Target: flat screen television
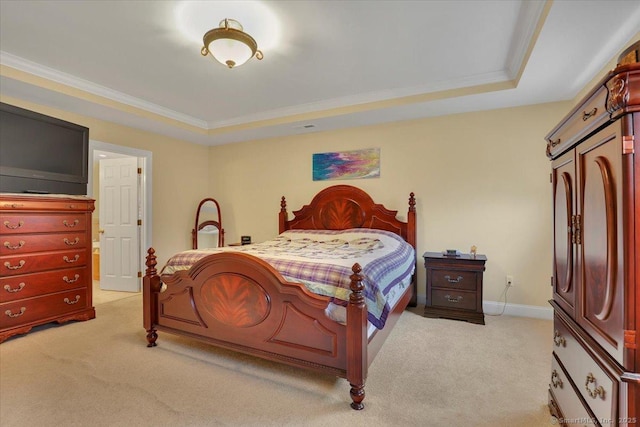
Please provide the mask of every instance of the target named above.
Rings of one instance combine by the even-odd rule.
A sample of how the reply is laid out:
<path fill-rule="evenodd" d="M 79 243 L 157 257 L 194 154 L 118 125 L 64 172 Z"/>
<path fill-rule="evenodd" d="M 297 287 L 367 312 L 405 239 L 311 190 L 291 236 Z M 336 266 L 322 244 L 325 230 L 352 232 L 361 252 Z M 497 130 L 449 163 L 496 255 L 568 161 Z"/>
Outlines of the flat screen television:
<path fill-rule="evenodd" d="M 4 103 L 0 103 L 0 192 L 87 195 L 88 172 L 89 128 Z"/>

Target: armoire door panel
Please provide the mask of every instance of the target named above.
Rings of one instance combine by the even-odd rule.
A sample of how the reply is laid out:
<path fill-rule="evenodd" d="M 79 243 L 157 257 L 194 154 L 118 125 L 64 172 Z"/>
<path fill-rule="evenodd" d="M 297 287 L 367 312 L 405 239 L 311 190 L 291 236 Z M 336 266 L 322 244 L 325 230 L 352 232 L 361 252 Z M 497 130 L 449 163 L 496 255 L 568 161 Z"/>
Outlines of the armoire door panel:
<path fill-rule="evenodd" d="M 578 205 L 581 218 L 580 230 L 581 234 L 581 279 L 578 323 L 589 332 L 604 349 L 623 364 L 625 290 L 624 285 L 623 257 L 622 212 L 621 199 L 622 167 L 620 154 L 622 145 L 619 126 L 611 126 L 591 138 L 592 143 L 580 148 L 577 153 L 580 184 Z"/>
<path fill-rule="evenodd" d="M 554 238 L 554 299 L 569 313 L 573 316 L 575 304 L 575 287 L 574 282 L 575 260 L 575 245 L 572 241 L 573 233 L 572 220 L 575 216 L 575 167 L 574 154 L 570 152 L 553 162 L 553 168 Z"/>

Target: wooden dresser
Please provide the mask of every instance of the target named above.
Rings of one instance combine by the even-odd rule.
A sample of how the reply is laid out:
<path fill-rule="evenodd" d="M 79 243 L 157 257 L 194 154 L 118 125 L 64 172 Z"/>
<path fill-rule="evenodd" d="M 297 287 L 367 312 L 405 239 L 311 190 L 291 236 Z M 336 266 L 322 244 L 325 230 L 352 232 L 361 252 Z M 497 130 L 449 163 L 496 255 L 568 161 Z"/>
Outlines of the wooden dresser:
<path fill-rule="evenodd" d="M 52 196 L 9 194 L 0 194 L 0 343 L 13 335 L 29 332 L 34 326 L 54 321 L 60 323 L 72 320 L 88 320 L 95 317 L 95 311 L 92 305 L 91 216 L 94 209 L 94 200 L 81 196 Z"/>
<path fill-rule="evenodd" d="M 549 378 L 549 409 L 562 425 L 634 426 L 640 424 L 640 315 L 640 160 L 640 63 L 632 62 L 612 69 L 598 84 L 547 136 L 547 154 L 551 160 L 552 173 L 554 225 L 553 274 L 552 278 L 554 319 L 552 366 Z"/>

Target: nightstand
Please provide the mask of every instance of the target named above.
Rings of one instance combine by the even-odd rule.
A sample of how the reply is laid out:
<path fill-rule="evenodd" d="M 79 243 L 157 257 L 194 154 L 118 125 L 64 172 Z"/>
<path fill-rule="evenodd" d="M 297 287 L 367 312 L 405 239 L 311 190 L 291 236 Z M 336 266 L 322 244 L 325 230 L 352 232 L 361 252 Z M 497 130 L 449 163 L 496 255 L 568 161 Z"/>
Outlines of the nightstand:
<path fill-rule="evenodd" d="M 484 325 L 484 316 L 482 307 L 483 285 L 483 273 L 485 269 L 486 256 L 480 255 L 461 254 L 457 256 L 447 256 L 439 252 L 427 252 L 423 255 L 426 271 L 426 303 L 424 313 L 424 317 L 445 318 L 466 321 Z"/>

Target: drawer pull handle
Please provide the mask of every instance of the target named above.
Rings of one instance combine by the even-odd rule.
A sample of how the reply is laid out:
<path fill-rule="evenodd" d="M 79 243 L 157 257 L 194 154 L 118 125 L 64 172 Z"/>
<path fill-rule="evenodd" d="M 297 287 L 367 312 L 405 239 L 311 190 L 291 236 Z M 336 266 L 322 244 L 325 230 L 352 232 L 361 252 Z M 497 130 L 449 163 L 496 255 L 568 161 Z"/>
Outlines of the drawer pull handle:
<path fill-rule="evenodd" d="M 69 279 L 68 276 L 64 276 L 63 279 L 65 282 L 70 284 L 75 282 L 78 281 L 79 277 L 80 277 L 79 274 L 75 274 L 75 275 L 74 279 Z"/>
<path fill-rule="evenodd" d="M 21 307 L 20 310 L 20 312 L 16 313 L 12 313 L 12 311 L 10 310 L 6 310 L 4 314 L 11 318 L 16 318 L 24 314 L 26 310 L 26 308 L 25 307 Z"/>
<path fill-rule="evenodd" d="M 561 346 L 566 347 L 566 340 L 561 334 L 558 330 L 555 330 L 554 335 L 554 339 L 553 339 L 556 346 L 559 347 Z"/>
<path fill-rule="evenodd" d="M 69 300 L 69 298 L 64 298 L 64 302 L 69 305 L 72 305 L 78 303 L 80 299 L 80 295 L 76 295 L 75 300 L 73 301 Z"/>
<path fill-rule="evenodd" d="M 552 373 L 551 380 L 552 384 L 554 388 L 563 388 L 563 382 L 560 378 L 558 373 L 557 370 L 554 369 Z"/>
<path fill-rule="evenodd" d="M 74 241 L 70 241 L 66 238 L 64 238 L 64 243 L 69 246 L 73 246 L 79 243 L 80 240 L 77 236 Z"/>
<path fill-rule="evenodd" d="M 22 283 L 19 283 L 18 287 L 12 289 L 10 285 L 5 285 L 4 288 L 7 292 L 14 293 L 21 291 L 25 286 L 26 286 L 24 282 L 20 282 Z"/>
<path fill-rule="evenodd" d="M 5 205 L 4 203 L 4 207 L 13 208 L 19 208 L 24 206 L 23 204 L 19 204 L 15 203 L 11 204 L 6 203 Z"/>
<path fill-rule="evenodd" d="M 4 221 L 4 224 L 6 228 L 11 229 L 16 229 L 20 228 L 24 225 L 24 221 L 20 221 L 15 225 L 13 225 L 9 222 L 11 221 Z"/>
<path fill-rule="evenodd" d="M 445 275 L 444 278 L 450 283 L 458 283 L 462 281 L 463 279 L 463 277 L 458 275 L 456 279 L 452 279 L 451 276 L 447 275 Z"/>
<path fill-rule="evenodd" d="M 5 247 L 11 250 L 16 250 L 22 248 L 25 244 L 27 242 L 23 241 L 19 241 L 17 245 L 11 245 L 11 243 L 7 241 L 5 241 L 4 244 Z"/>
<path fill-rule="evenodd" d="M 453 298 L 448 294 L 443 297 L 448 301 L 452 303 L 458 303 L 464 298 L 461 296 L 459 296 L 455 298 Z"/>
<path fill-rule="evenodd" d="M 75 259 L 70 259 L 66 256 L 63 257 L 63 260 L 68 263 L 73 263 L 78 261 L 80 257 L 77 253 L 74 258 Z"/>
<path fill-rule="evenodd" d="M 597 112 L 597 107 L 595 107 L 589 112 L 587 112 L 583 111 L 583 118 L 582 116 L 583 121 L 585 121 L 587 120 L 591 117 L 595 116 L 595 115 Z"/>
<path fill-rule="evenodd" d="M 70 228 L 74 227 L 78 225 L 80 221 L 77 219 L 76 219 L 72 222 L 74 223 L 68 223 L 67 220 L 63 220 L 63 225 L 69 228 Z"/>
<path fill-rule="evenodd" d="M 554 147 L 560 144 L 561 142 L 561 138 L 556 139 L 558 140 L 550 140 L 550 143 L 551 147 Z"/>
<path fill-rule="evenodd" d="M 598 386 L 594 389 L 592 390 L 589 386 L 590 383 L 596 383 L 596 379 L 592 373 L 589 373 L 586 378 L 585 386 L 589 396 L 595 399 L 596 397 L 600 396 L 603 401 L 605 398 L 605 391 L 603 387 L 602 386 Z"/>
<path fill-rule="evenodd" d="M 8 269 L 12 270 L 16 270 L 21 268 L 25 265 L 26 261 L 22 260 L 20 260 L 18 265 L 12 266 L 8 261 L 4 263 L 4 266 Z"/>

